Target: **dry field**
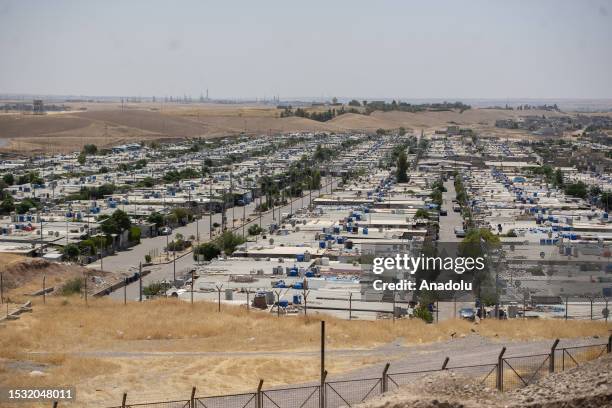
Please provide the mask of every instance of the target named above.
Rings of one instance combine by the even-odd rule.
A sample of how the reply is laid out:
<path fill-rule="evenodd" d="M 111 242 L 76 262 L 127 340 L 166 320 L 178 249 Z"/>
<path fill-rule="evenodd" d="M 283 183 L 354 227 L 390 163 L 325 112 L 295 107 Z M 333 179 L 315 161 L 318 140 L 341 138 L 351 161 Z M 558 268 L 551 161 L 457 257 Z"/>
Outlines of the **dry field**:
<path fill-rule="evenodd" d="M 225 306 L 222 313 L 216 312 L 216 304 L 201 302 L 191 305 L 185 302 L 165 299 L 125 305 L 106 299 L 90 300 L 88 307 L 79 297 L 48 297 L 46 306 L 35 298 L 34 312 L 0 327 L 0 383 L 9 385 L 48 386 L 62 384 L 75 384 L 79 393 L 79 403 L 101 406 L 116 404 L 124 391 L 130 390 L 130 402 L 188 397 L 191 386 L 198 386 L 200 394 L 212 395 L 253 390 L 259 378 L 265 378 L 267 387 L 315 380 L 318 376 L 319 316 L 277 318 L 265 312 L 248 311 L 244 308 Z M 449 340 L 452 333 L 459 337 L 476 333 L 501 341 L 508 339 L 545 339 L 599 335 L 606 336 L 608 331 L 604 324 L 592 322 L 522 321 L 486 321 L 478 325 L 463 321 L 448 321 L 431 326 L 417 320 L 381 321 L 348 321 L 327 317 L 328 370 L 333 375 L 398 357 L 384 349 L 388 343 L 399 340 L 407 345 L 412 345 Z"/>
<path fill-rule="evenodd" d="M 45 277 L 45 287 L 59 289 L 68 281 L 75 278 L 83 278 L 85 274 L 103 277 L 112 277 L 111 273 L 101 271 L 88 269 L 74 264 L 52 262 L 36 258 L 32 258 L 9 254 L 0 254 L 0 272 L 3 276 L 4 296 L 5 300 L 10 299 L 11 303 L 22 304 L 31 299 L 31 294 L 41 290 L 43 286 L 43 277 Z M 95 289 L 95 285 L 90 284 L 90 292 Z"/>
<path fill-rule="evenodd" d="M 21 114 L 0 114 L 0 152 L 15 153 L 54 153 L 76 151 L 89 142 L 101 146 L 109 146 L 133 141 L 180 139 L 198 137 L 214 137 L 245 133 L 251 135 L 298 131 L 374 131 L 379 128 L 396 129 L 403 127 L 409 129 L 430 131 L 453 124 L 472 126 L 486 134 L 516 137 L 527 136 L 521 132 L 515 132 L 494 128 L 495 120 L 523 115 L 560 115 L 553 112 L 527 111 L 522 112 L 490 109 L 471 109 L 462 113 L 455 111 L 410 113 L 406 112 L 375 112 L 370 115 L 345 114 L 323 123 L 299 117 L 280 118 L 280 110 L 273 106 L 236 104 L 232 105 L 206 104 L 175 105 L 145 103 L 127 105 L 122 109 L 119 103 L 76 103 L 73 107 L 75 111 L 38 116 Z M 306 110 L 321 110 L 321 107 Z M 85 107 L 87 111 L 77 111 Z"/>

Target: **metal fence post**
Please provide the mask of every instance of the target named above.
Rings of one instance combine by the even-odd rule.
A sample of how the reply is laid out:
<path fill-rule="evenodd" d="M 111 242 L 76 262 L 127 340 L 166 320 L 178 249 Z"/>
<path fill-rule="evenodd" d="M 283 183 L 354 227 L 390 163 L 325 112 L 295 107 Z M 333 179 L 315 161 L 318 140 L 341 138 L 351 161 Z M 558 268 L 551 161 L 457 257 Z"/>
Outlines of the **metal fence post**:
<path fill-rule="evenodd" d="M 53 401 L 53 406 L 52 404 L 53 408 L 57 408 L 58 406 L 58 401 Z"/>
<path fill-rule="evenodd" d="M 498 357 L 497 367 L 496 380 L 496 387 L 499 391 L 503 391 L 503 366 L 504 362 L 503 360 L 503 356 L 506 350 L 506 347 L 503 347 Z"/>
<path fill-rule="evenodd" d="M 608 339 L 607 348 L 607 353 L 612 353 L 612 335 L 610 335 Z"/>
<path fill-rule="evenodd" d="M 256 398 L 256 408 L 263 408 L 263 398 L 262 389 L 264 381 L 263 379 L 260 379 L 259 384 L 257 389 Z"/>
<path fill-rule="evenodd" d="M 443 363 L 441 370 L 445 370 L 447 366 L 449 361 L 449 357 L 446 357 Z"/>
<path fill-rule="evenodd" d="M 388 377 L 387 373 L 389 369 L 391 363 L 387 362 L 384 368 L 382 375 L 382 393 L 384 393 L 388 391 Z"/>
<path fill-rule="evenodd" d="M 195 387 L 191 388 L 191 398 L 189 398 L 189 405 L 191 408 L 195 408 Z"/>
<path fill-rule="evenodd" d="M 325 383 L 327 375 L 327 371 L 325 370 L 322 377 L 321 381 L 320 390 L 320 408 L 326 408 L 327 404 L 326 395 L 326 390 Z"/>
<path fill-rule="evenodd" d="M 555 356 L 556 348 L 560 340 L 556 339 L 553 344 L 551 348 L 550 356 L 549 361 L 549 370 L 550 374 L 555 372 Z"/>
<path fill-rule="evenodd" d="M 127 393 L 124 393 L 122 399 L 122 403 L 121 407 L 124 408 L 125 408 L 126 404 L 127 397 Z"/>
<path fill-rule="evenodd" d="M 221 312 L 221 289 L 223 288 L 223 284 L 219 285 L 215 285 L 216 289 L 217 287 L 218 295 L 218 312 Z"/>

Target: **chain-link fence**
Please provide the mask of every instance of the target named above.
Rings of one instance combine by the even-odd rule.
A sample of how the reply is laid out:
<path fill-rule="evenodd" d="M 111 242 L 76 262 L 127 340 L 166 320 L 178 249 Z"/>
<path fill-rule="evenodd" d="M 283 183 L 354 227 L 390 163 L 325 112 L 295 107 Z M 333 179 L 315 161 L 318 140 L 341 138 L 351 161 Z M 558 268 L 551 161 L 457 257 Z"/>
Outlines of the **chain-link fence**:
<path fill-rule="evenodd" d="M 426 376 L 426 375 L 442 371 L 441 369 L 431 369 L 429 370 L 425 370 L 408 372 L 392 373 L 387 375 L 388 383 L 387 381 L 389 390 L 394 390 L 411 383 L 416 379 Z"/>
<path fill-rule="evenodd" d="M 458 366 L 454 367 L 447 367 L 445 370 L 466 378 L 469 378 L 476 381 L 480 384 L 482 384 L 489 388 L 496 388 L 496 379 L 498 364 L 483 364 L 481 365 Z"/>
<path fill-rule="evenodd" d="M 522 387 L 530 384 L 538 380 L 550 372 L 550 353 L 545 354 L 511 357 L 502 359 L 502 367 L 501 372 L 503 380 L 501 383 L 503 390 L 510 390 Z"/>
<path fill-rule="evenodd" d="M 382 383 L 382 378 L 372 378 L 370 379 L 364 379 L 344 381 L 327 382 L 325 385 L 325 406 L 328 408 L 335 408 L 347 406 L 350 407 L 375 396 L 379 395 L 383 392 Z"/>
<path fill-rule="evenodd" d="M 173 408 L 191 408 L 191 400 L 177 400 L 173 401 L 153 402 L 147 403 L 127 404 L 119 406 L 112 408 Z"/>
<path fill-rule="evenodd" d="M 112 408 L 296 408 L 328 408 L 351 407 L 374 397 L 412 383 L 418 379 L 436 373 L 450 373 L 464 377 L 470 381 L 475 381 L 488 387 L 506 391 L 516 389 L 533 383 L 551 373 L 570 369 L 612 352 L 612 335 L 606 343 L 561 348 L 557 348 L 559 339 L 553 343 L 549 353 L 504 357 L 505 347 L 501 350 L 496 363 L 456 366 L 448 366 L 450 360 L 447 356 L 440 368 L 415 371 L 388 373 L 389 363 L 379 377 L 340 381 L 328 381 L 321 385 L 312 385 L 297 387 L 262 390 L 263 380 L 257 392 L 218 396 L 195 397 L 195 387 L 190 400 L 182 400 L 133 404 L 127 403 L 125 394 L 123 404 Z"/>
<path fill-rule="evenodd" d="M 308 387 L 300 387 L 279 389 L 262 391 L 261 399 L 262 403 L 260 408 L 316 408 L 320 407 L 320 386 L 312 386 Z"/>
<path fill-rule="evenodd" d="M 581 346 L 563 348 L 555 351 L 555 371 L 562 371 L 573 368 L 582 364 L 583 363 L 600 357 L 607 352 L 608 345 L 602 344 L 597 345 Z"/>
<path fill-rule="evenodd" d="M 202 397 L 194 398 L 194 408 L 257 408 L 257 393 L 246 393 L 244 394 L 226 395 L 222 396 Z"/>

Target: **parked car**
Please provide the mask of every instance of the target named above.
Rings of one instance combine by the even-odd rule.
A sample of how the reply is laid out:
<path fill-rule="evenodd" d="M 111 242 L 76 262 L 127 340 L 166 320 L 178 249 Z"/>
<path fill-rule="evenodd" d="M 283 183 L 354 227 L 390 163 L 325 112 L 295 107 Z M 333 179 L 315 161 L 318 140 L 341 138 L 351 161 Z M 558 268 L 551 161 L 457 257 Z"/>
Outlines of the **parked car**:
<path fill-rule="evenodd" d="M 453 211 L 455 212 L 459 212 L 461 211 L 461 207 L 458 205 L 453 205 Z"/>
<path fill-rule="evenodd" d="M 463 319 L 470 320 L 475 320 L 475 318 L 476 314 L 474 309 L 472 308 L 463 308 L 459 310 L 459 317 Z"/>
<path fill-rule="evenodd" d="M 162 227 L 160 230 L 160 235 L 171 235 L 172 233 L 172 228 L 168 227 Z"/>
<path fill-rule="evenodd" d="M 459 227 L 455 227 L 454 230 L 454 234 L 455 232 L 456 237 L 462 238 L 466 236 L 465 230 L 463 228 Z"/>
<path fill-rule="evenodd" d="M 440 216 L 447 216 L 447 210 L 445 209 L 440 209 Z"/>

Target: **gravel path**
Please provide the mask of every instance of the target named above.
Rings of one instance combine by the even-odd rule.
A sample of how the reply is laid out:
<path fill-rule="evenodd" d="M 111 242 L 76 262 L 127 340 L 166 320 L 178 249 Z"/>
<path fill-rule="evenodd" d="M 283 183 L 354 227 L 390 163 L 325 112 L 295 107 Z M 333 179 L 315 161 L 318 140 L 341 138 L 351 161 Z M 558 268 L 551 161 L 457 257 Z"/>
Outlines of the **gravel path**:
<path fill-rule="evenodd" d="M 519 356 L 548 353 L 552 344 L 551 340 L 523 341 L 498 341 L 477 335 L 472 335 L 442 342 L 411 346 L 406 346 L 404 339 L 398 339 L 393 342 L 374 348 L 354 348 L 326 350 L 326 358 L 328 362 L 335 357 L 381 357 L 388 356 L 388 360 L 391 364 L 389 373 L 396 373 L 440 369 L 446 356 L 450 357 L 448 368 L 470 365 L 485 364 L 495 364 L 502 347 L 506 347 L 505 357 Z M 318 358 L 320 351 L 265 351 L 243 352 L 239 351 L 221 352 L 138 351 L 95 350 L 91 351 L 68 352 L 68 354 L 85 357 L 110 358 L 137 358 L 175 356 L 180 357 L 292 357 L 310 357 Z M 327 378 L 331 381 L 380 377 L 386 361 Z M 557 348 L 606 343 L 606 339 L 589 337 L 590 338 L 562 339 Z M 32 354 L 47 354 L 44 352 L 36 352 Z"/>

